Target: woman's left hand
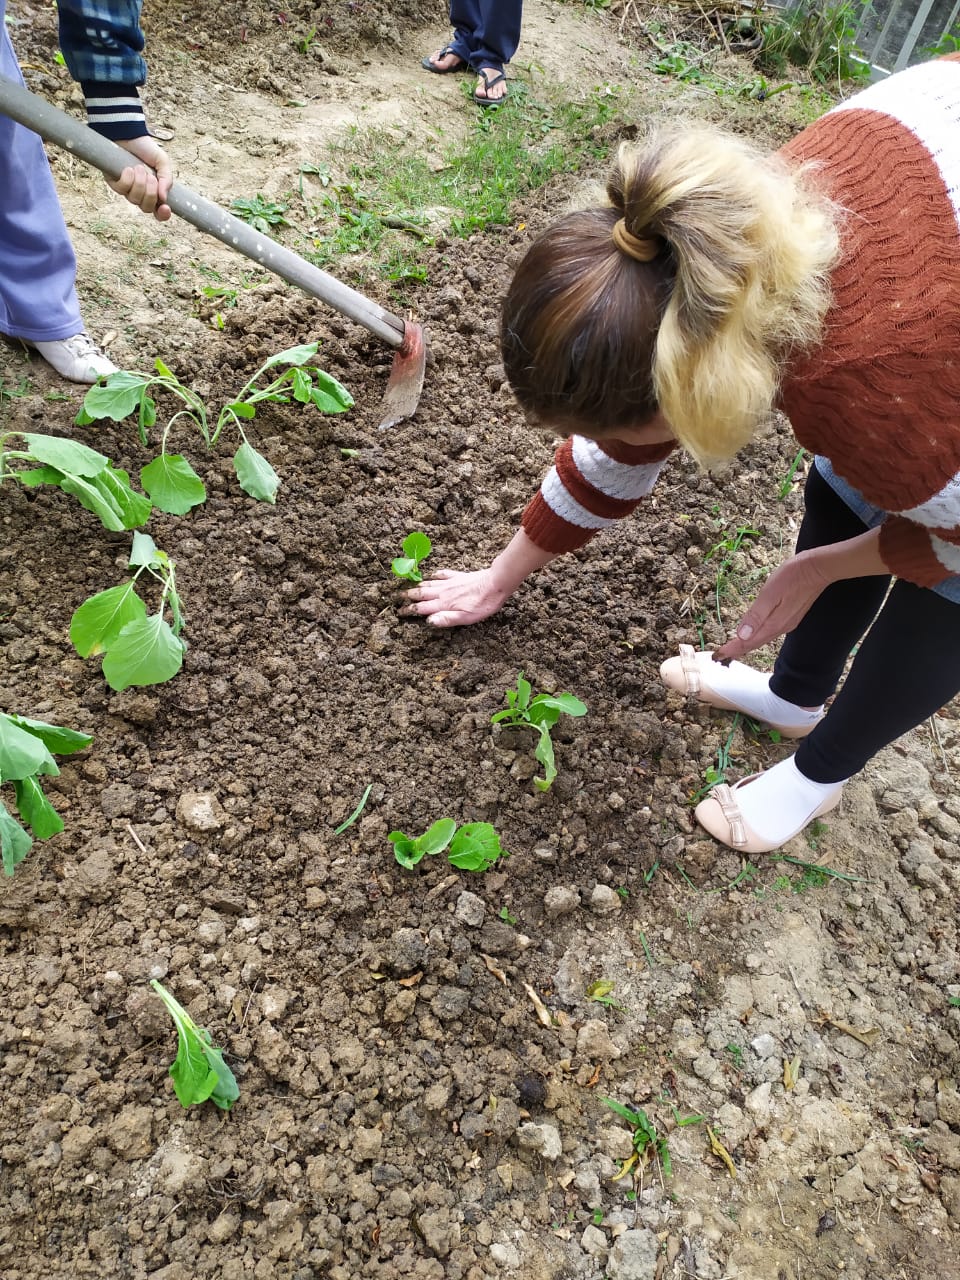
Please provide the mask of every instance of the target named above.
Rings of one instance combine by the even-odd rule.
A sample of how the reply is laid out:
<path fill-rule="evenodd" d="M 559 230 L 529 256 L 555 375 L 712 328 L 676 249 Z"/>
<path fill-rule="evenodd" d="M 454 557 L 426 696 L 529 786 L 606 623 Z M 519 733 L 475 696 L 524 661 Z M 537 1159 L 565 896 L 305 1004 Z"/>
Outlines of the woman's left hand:
<path fill-rule="evenodd" d="M 735 636 L 714 652 L 714 658 L 721 661 L 739 658 L 795 628 L 824 589 L 835 580 L 831 573 L 832 565 L 821 547 L 798 554 L 774 571 L 767 580 L 753 603 L 738 625 Z"/>

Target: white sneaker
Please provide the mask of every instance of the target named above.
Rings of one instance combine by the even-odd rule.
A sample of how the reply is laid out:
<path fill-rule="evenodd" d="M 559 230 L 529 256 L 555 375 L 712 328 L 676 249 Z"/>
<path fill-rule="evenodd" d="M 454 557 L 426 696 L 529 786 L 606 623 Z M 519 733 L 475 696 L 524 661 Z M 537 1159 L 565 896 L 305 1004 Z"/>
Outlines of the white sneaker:
<path fill-rule="evenodd" d="M 28 343 L 63 377 L 76 383 L 91 384 L 116 371 L 118 367 L 103 354 L 84 331 L 68 338 L 56 341 Z"/>

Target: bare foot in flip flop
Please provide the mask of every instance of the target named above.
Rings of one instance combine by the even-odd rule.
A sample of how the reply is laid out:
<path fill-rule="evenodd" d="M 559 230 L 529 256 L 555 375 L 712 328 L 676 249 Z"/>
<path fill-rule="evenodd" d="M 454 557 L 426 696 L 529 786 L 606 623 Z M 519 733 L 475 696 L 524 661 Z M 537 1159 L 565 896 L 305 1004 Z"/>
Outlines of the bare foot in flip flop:
<path fill-rule="evenodd" d="M 425 68 L 438 74 L 446 74 L 467 69 L 467 62 L 448 45 L 437 50 L 422 60 L 422 64 Z"/>
<path fill-rule="evenodd" d="M 504 102 L 508 95 L 507 81 L 505 73 L 496 67 L 487 67 L 479 68 L 478 79 L 473 96 L 475 102 L 482 107 L 493 109 L 498 107 Z"/>

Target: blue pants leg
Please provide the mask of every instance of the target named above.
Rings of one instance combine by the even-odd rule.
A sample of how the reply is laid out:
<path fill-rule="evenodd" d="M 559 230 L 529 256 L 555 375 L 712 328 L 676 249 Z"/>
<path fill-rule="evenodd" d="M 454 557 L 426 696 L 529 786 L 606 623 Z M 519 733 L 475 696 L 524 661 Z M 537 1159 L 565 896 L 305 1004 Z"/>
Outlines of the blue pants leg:
<path fill-rule="evenodd" d="M 0 333 L 35 341 L 56 341 L 79 333 L 83 328 L 75 286 L 76 261 L 40 137 L 0 114 Z M 0 74 L 23 84 L 22 78 L 3 20 L 5 0 L 0 0 Z"/>
<path fill-rule="evenodd" d="M 450 20 L 456 34 L 450 44 L 458 55 L 465 58 L 473 68 L 493 67 L 500 71 L 516 52 L 520 40 L 522 9 L 522 0 L 450 0 Z"/>

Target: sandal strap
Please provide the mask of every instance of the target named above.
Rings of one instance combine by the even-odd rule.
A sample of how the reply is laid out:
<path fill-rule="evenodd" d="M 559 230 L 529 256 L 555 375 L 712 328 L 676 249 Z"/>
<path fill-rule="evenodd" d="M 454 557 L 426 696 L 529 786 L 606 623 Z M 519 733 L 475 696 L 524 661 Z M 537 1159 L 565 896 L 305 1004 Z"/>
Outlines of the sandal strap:
<path fill-rule="evenodd" d="M 728 824 L 730 836 L 730 844 L 736 848 L 744 846 L 747 842 L 744 820 L 731 788 L 725 784 L 719 784 L 711 791 L 711 796 L 717 801 L 724 819 Z"/>
<path fill-rule="evenodd" d="M 700 670 L 696 660 L 696 652 L 690 644 L 680 644 L 679 649 L 682 670 L 686 684 L 686 693 L 691 696 L 697 697 L 701 692 L 702 687 Z"/>
<path fill-rule="evenodd" d="M 477 72 L 478 76 L 483 80 L 485 88 L 488 90 L 492 87 L 502 82 L 505 82 L 507 78 L 504 72 L 501 71 L 492 77 L 489 77 L 484 70 L 480 69 Z"/>

